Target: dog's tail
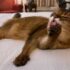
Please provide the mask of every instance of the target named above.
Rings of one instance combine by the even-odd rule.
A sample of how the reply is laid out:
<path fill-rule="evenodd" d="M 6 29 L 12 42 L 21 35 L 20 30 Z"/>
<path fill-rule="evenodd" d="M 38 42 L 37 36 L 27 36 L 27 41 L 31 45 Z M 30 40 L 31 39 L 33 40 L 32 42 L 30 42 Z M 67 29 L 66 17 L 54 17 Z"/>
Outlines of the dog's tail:
<path fill-rule="evenodd" d="M 21 18 L 21 14 L 20 13 L 16 13 L 13 18 Z"/>

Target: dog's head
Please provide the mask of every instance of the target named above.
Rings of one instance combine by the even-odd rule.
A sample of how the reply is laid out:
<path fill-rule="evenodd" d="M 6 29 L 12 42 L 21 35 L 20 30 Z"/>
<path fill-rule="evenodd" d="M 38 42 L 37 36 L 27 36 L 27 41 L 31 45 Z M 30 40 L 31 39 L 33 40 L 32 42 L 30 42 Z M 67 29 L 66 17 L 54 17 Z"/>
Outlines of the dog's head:
<path fill-rule="evenodd" d="M 62 20 L 66 20 L 65 19 L 70 21 L 70 0 L 56 0 L 56 6 L 53 10 L 53 12 L 52 16 L 55 15 L 53 16 L 58 17 L 62 19 Z"/>
<path fill-rule="evenodd" d="M 62 11 L 66 11 L 70 12 L 70 0 L 57 0 L 57 3 L 60 9 L 64 10 Z"/>

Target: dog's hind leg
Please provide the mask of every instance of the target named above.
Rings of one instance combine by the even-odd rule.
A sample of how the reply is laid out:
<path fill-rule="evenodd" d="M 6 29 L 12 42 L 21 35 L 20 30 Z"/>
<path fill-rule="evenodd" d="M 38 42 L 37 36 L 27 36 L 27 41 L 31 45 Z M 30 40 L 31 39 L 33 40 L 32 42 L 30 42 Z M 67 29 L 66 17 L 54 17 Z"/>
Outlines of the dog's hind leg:
<path fill-rule="evenodd" d="M 19 24 L 13 24 L 13 25 L 8 31 L 5 36 L 6 38 L 17 39 L 18 32 L 19 26 Z"/>

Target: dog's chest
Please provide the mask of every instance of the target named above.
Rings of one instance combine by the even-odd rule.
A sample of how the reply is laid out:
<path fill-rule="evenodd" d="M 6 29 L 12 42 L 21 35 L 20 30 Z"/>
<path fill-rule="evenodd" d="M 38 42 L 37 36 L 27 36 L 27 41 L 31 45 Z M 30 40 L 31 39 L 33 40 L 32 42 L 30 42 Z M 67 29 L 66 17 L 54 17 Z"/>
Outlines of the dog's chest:
<path fill-rule="evenodd" d="M 70 44 L 70 24 L 63 24 L 62 27 L 62 31 L 59 37 L 59 39 L 63 42 Z"/>
<path fill-rule="evenodd" d="M 48 36 L 46 36 L 40 39 L 40 45 L 41 47 L 46 46 L 46 44 L 48 41 Z"/>

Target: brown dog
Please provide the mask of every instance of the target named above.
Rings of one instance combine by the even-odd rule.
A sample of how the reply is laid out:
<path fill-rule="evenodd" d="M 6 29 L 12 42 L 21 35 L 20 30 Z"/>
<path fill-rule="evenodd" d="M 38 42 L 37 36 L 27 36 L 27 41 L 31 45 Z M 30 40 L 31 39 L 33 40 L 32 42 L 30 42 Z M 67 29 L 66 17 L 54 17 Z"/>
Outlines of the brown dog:
<path fill-rule="evenodd" d="M 20 66 L 25 65 L 30 58 L 29 57 L 31 52 L 37 48 L 44 49 L 59 49 L 70 48 L 70 23 L 69 25 L 70 21 L 69 16 L 70 16 L 70 12 L 67 12 L 63 10 L 58 7 L 57 8 L 54 12 L 54 18 L 52 18 L 49 22 L 49 19 L 42 17 L 30 17 L 22 18 L 18 18 L 15 16 L 16 17 L 12 19 L 7 21 L 0 29 L 0 38 L 8 38 L 17 39 L 26 40 L 25 46 L 24 47 L 22 51 L 18 57 L 17 56 L 14 62 L 14 63 L 16 66 Z M 60 19 L 59 21 L 56 17 L 59 17 Z"/>
<path fill-rule="evenodd" d="M 26 64 L 30 59 L 29 57 L 31 52 L 35 49 L 37 48 L 44 49 L 61 49 L 70 48 L 70 31 L 69 33 L 70 29 L 70 23 L 69 25 L 70 21 L 70 17 L 68 16 L 70 16 L 70 12 L 67 12 L 63 10 L 58 7 L 57 8 L 54 12 L 54 16 L 57 17 L 58 17 L 61 19 L 58 21 L 54 18 L 51 22 L 49 22 L 47 26 L 47 22 L 50 20 L 46 19 L 46 23 L 45 25 L 43 21 L 42 23 L 43 23 L 42 27 L 40 24 L 40 27 L 37 28 L 32 31 L 31 32 L 29 35 L 29 36 L 23 49 L 19 56 L 17 57 L 16 58 L 14 62 L 15 65 L 17 66 L 21 66 Z M 55 24 L 57 25 L 52 26 L 54 25 L 49 25 L 51 24 Z M 40 21 L 42 20 L 37 20 Z M 50 27 L 45 27 L 48 26 Z M 58 23 L 58 25 L 56 24 Z M 61 26 L 60 24 L 61 22 Z M 40 23 L 41 25 L 41 22 Z"/>

